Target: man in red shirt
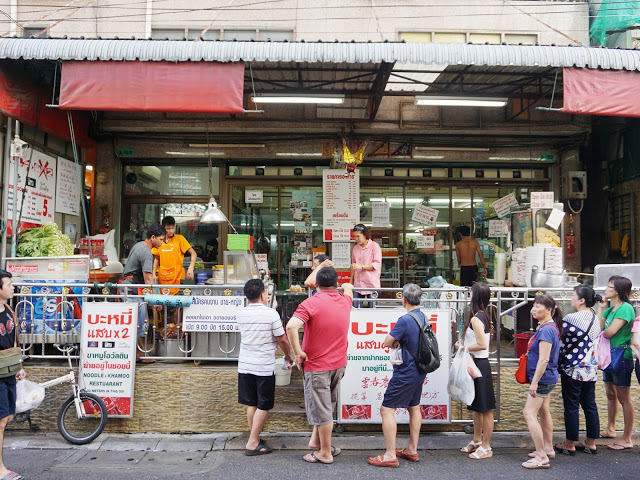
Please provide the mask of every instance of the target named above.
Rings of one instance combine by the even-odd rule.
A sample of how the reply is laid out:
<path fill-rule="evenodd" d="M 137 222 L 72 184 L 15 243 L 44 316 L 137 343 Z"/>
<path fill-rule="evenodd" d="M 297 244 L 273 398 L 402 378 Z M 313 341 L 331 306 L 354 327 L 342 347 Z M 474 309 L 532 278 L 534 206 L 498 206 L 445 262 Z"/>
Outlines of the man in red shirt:
<path fill-rule="evenodd" d="M 297 367 L 304 372 L 304 390 L 307 416 L 310 425 L 314 425 L 309 445 L 314 451 L 304 456 L 304 460 L 311 463 L 333 463 L 333 457 L 340 453 L 340 449 L 331 446 L 331 435 L 333 424 L 333 411 L 337 402 L 337 388 L 344 374 L 347 361 L 348 332 L 353 295 L 353 285 L 346 283 L 342 285 L 343 293 L 337 292 L 338 278 L 334 267 L 325 267 L 318 270 L 316 277 L 318 293 L 301 303 L 286 327 L 288 337 L 293 350 Z M 304 325 L 303 343 L 300 347 L 298 331 Z"/>

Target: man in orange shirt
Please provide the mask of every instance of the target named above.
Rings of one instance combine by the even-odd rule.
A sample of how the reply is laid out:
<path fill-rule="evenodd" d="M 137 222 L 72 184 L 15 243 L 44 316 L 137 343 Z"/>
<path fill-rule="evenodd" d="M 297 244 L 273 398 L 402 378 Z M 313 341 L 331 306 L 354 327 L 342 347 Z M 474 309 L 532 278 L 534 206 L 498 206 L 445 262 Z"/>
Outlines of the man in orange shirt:
<path fill-rule="evenodd" d="M 194 268 L 197 257 L 196 253 L 184 236 L 175 233 L 175 227 L 176 223 L 174 217 L 168 216 L 161 221 L 166 231 L 166 240 L 161 246 L 152 250 L 154 257 L 153 272 L 159 284 L 166 285 L 179 285 L 181 280 L 185 279 L 185 271 L 183 265 L 185 253 L 189 253 L 191 257 L 190 263 L 186 274 L 186 278 L 190 280 L 194 279 Z M 170 323 L 177 323 L 177 310 L 171 313 Z M 178 289 L 170 289 L 170 294 L 174 295 L 180 290 Z"/>

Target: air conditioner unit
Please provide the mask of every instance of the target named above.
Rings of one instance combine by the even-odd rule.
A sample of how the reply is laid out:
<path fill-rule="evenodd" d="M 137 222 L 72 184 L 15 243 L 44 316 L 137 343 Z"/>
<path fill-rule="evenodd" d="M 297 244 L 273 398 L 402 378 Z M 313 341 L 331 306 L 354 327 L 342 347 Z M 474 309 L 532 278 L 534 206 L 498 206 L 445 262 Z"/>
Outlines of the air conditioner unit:
<path fill-rule="evenodd" d="M 135 166 L 131 169 L 139 176 L 137 177 L 142 180 L 153 183 L 156 183 L 160 181 L 162 174 L 161 169 L 155 166 Z"/>

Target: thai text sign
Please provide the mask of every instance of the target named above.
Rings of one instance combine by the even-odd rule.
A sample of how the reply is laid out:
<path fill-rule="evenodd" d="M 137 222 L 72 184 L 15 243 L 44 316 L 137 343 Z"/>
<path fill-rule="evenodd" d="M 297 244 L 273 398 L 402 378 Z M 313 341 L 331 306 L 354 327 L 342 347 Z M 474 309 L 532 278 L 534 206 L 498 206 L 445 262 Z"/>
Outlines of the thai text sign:
<path fill-rule="evenodd" d="M 137 339 L 138 303 L 129 303 L 85 302 L 82 315 L 80 359 L 80 386 L 102 398 L 107 406 L 109 417 L 129 418 L 133 416 L 133 393 Z"/>
<path fill-rule="evenodd" d="M 340 169 L 328 169 L 323 171 L 323 218 L 324 242 L 331 242 L 337 241 L 341 242 L 350 241 L 352 227 L 360 222 L 359 170 L 351 173 Z"/>
<path fill-rule="evenodd" d="M 56 212 L 64 213 L 78 216 L 80 213 L 81 187 L 79 181 L 81 175 L 79 172 L 81 168 L 73 162 L 62 157 L 58 157 L 57 169 L 56 194 L 56 202 L 55 204 Z M 75 240 L 74 236 L 71 241 Z"/>
<path fill-rule="evenodd" d="M 553 208 L 554 198 L 554 192 L 531 192 L 531 209 L 542 209 Z"/>
<path fill-rule="evenodd" d="M 381 423 L 380 408 L 387 387 L 394 371 L 390 362 L 390 349 L 383 346 L 384 340 L 399 318 L 407 312 L 403 307 L 393 309 L 352 309 L 348 338 L 349 342 L 347 366 L 344 377 L 340 384 L 338 412 L 339 423 Z M 450 311 L 435 309 L 429 310 L 423 309 L 424 316 L 432 325 L 438 341 L 441 358 L 441 366 L 435 371 L 427 375 L 424 382 L 420 405 L 424 423 L 448 423 L 450 419 L 450 397 L 447 390 L 450 360 Z M 396 409 L 396 417 L 399 423 L 408 423 L 409 417 L 407 409 Z"/>
<path fill-rule="evenodd" d="M 514 193 L 511 193 L 491 203 L 491 204 L 499 218 L 507 216 L 510 212 L 511 208 L 518 205 L 518 201 L 515 197 Z"/>
<path fill-rule="evenodd" d="M 418 204 L 414 209 L 412 217 L 412 221 L 419 225 L 426 226 L 435 226 L 439 212 L 438 210 L 432 208 L 427 206 L 425 201 L 421 204 Z"/>
<path fill-rule="evenodd" d="M 188 332 L 239 332 L 236 316 L 237 312 L 245 306 L 245 298 L 242 296 L 217 296 L 213 297 L 201 296 L 196 296 L 189 307 L 184 308 L 183 319 L 183 331 Z"/>
<path fill-rule="evenodd" d="M 508 232 L 508 222 L 505 220 L 489 220 L 489 230 L 488 237 L 506 237 Z"/>

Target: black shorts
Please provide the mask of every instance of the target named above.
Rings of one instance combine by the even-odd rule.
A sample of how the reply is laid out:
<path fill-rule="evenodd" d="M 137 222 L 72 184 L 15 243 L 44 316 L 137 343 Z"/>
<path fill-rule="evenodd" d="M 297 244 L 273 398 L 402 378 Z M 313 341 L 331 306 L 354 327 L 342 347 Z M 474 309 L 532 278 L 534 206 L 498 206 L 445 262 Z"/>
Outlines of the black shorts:
<path fill-rule="evenodd" d="M 420 402 L 424 381 L 409 384 L 398 381 L 394 382 L 394 377 L 392 377 L 389 383 L 383 399 L 382 406 L 389 408 L 405 408 L 417 406 Z"/>
<path fill-rule="evenodd" d="M 460 286 L 472 286 L 473 282 L 475 282 L 477 278 L 478 270 L 478 266 L 460 266 Z"/>
<path fill-rule="evenodd" d="M 275 391 L 275 374 L 268 376 L 259 376 L 251 374 L 238 373 L 238 403 L 249 406 L 256 407 L 261 410 L 270 410 L 274 407 Z"/>
<path fill-rule="evenodd" d="M 14 379 L 0 378 L 0 418 L 4 418 L 15 414 L 16 404 L 16 384 Z"/>

